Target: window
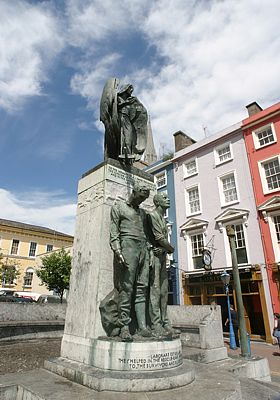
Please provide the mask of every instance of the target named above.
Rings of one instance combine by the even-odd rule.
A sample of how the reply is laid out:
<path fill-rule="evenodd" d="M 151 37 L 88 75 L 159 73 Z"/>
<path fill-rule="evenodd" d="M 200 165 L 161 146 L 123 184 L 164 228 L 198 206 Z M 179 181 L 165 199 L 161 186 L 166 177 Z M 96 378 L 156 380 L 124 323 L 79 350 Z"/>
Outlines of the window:
<path fill-rule="evenodd" d="M 202 233 L 198 233 L 190 236 L 192 249 L 192 253 L 193 267 L 194 269 L 198 269 L 203 268 L 202 255 L 202 251 L 204 247 L 204 242 L 203 235 Z"/>
<path fill-rule="evenodd" d="M 29 257 L 35 257 L 36 253 L 37 243 L 35 242 L 30 242 Z"/>
<path fill-rule="evenodd" d="M 274 125 L 270 124 L 257 130 L 253 132 L 253 137 L 256 149 L 267 146 L 268 145 L 276 142 L 276 139 L 274 129 Z"/>
<path fill-rule="evenodd" d="M 215 151 L 215 157 L 216 165 L 218 165 L 233 159 L 231 144 L 229 143 L 226 144 L 224 144 L 221 146 L 216 148 Z"/>
<path fill-rule="evenodd" d="M 200 205 L 199 190 L 198 186 L 196 186 L 189 189 L 187 189 L 187 210 L 188 214 L 193 214 L 200 213 L 200 210 L 201 212 Z"/>
<path fill-rule="evenodd" d="M 277 238 L 277 241 L 280 242 L 280 215 L 276 215 L 278 216 L 274 216 L 273 219 L 274 224 Z"/>
<path fill-rule="evenodd" d="M 235 175 L 234 173 L 230 173 L 230 174 L 220 177 L 220 189 L 221 193 L 220 193 L 223 205 L 226 205 L 234 203 L 238 201 L 238 196 L 236 184 Z"/>
<path fill-rule="evenodd" d="M 248 259 L 247 255 L 245 239 L 244 233 L 243 226 L 242 224 L 236 224 L 235 226 L 234 224 L 235 236 L 235 240 L 237 259 L 238 265 L 241 264 L 246 264 L 248 263 Z"/>
<path fill-rule="evenodd" d="M 15 239 L 13 239 L 12 244 L 12 245 L 10 253 L 12 255 L 16 255 L 18 254 L 19 244 L 19 240 Z"/>
<path fill-rule="evenodd" d="M 165 186 L 166 186 L 167 182 L 167 180 L 166 171 L 163 172 L 156 175 L 155 176 L 155 180 L 157 189 L 161 188 Z"/>
<path fill-rule="evenodd" d="M 197 164 L 196 159 L 192 159 L 184 164 L 183 169 L 184 167 L 184 177 L 186 178 L 194 175 L 197 174 Z"/>
<path fill-rule="evenodd" d="M 274 158 L 261 163 L 261 172 L 262 182 L 264 187 L 264 191 L 267 192 L 276 191 L 274 190 L 279 190 L 280 186 L 280 171 L 279 158 L 278 156 Z"/>
<path fill-rule="evenodd" d="M 24 286 L 32 286 L 33 274 L 33 270 L 32 268 L 28 268 L 26 271 L 26 273 L 24 277 Z"/>
<path fill-rule="evenodd" d="M 53 245 L 51 244 L 47 244 L 46 248 L 46 252 L 51 252 L 53 249 Z"/>

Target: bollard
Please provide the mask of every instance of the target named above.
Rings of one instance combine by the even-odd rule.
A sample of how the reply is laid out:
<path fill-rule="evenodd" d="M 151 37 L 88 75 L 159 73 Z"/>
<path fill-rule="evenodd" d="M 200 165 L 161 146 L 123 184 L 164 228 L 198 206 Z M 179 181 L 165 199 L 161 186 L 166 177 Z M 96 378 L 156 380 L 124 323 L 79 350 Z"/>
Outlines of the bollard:
<path fill-rule="evenodd" d="M 247 331 L 248 348 L 248 357 L 251 357 L 251 350 L 250 339 L 250 335 Z"/>

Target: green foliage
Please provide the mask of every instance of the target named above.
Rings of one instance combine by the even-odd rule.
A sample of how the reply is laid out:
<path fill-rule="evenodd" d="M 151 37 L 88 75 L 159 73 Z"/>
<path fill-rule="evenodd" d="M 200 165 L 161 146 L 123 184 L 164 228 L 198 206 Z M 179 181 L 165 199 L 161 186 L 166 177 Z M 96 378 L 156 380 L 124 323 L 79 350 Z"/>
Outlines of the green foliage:
<path fill-rule="evenodd" d="M 71 271 L 71 257 L 69 253 L 62 248 L 62 249 L 49 255 L 42 258 L 42 264 L 41 268 L 36 271 L 37 276 L 38 276 L 42 283 L 42 285 L 45 284 L 49 290 L 54 290 L 58 292 L 60 297 L 61 303 L 63 297 L 64 291 L 69 288 L 70 275 Z"/>
<path fill-rule="evenodd" d="M 9 260 L 8 257 L 4 257 L 2 253 L 0 253 L 0 282 L 6 285 L 13 284 L 14 280 L 20 275 L 20 273 L 17 269 L 17 263 L 12 260 Z"/>

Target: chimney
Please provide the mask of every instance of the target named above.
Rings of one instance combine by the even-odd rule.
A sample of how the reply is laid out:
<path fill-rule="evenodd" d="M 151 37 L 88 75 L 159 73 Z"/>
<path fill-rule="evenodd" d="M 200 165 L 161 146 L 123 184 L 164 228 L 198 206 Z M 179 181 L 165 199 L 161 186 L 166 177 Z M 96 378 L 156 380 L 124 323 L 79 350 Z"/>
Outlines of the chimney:
<path fill-rule="evenodd" d="M 175 152 L 177 152 L 195 143 L 196 143 L 196 141 L 181 131 L 178 131 L 173 134 L 174 138 L 175 146 Z"/>
<path fill-rule="evenodd" d="M 263 110 L 259 105 L 257 102 L 253 102 L 246 106 L 246 109 L 247 107 L 249 117 L 256 114 L 257 113 Z"/>

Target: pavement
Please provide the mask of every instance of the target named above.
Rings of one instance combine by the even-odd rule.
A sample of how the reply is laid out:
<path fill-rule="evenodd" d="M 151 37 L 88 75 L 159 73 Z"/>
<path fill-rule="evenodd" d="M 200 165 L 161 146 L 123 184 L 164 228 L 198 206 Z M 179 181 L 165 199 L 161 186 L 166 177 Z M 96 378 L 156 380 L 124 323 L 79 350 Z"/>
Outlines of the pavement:
<path fill-rule="evenodd" d="M 272 381 L 279 382 L 280 384 L 280 350 L 277 343 L 273 345 L 265 342 L 251 341 L 251 352 L 252 356 L 258 356 L 263 358 L 267 358 L 269 365 L 271 373 Z M 229 357 L 234 357 L 239 356 L 241 353 L 240 347 L 236 350 L 231 350 L 229 347 L 229 340 L 225 338 L 225 344 L 228 349 L 228 353 Z"/>
<path fill-rule="evenodd" d="M 58 400 L 116 400 L 141 400 L 183 400 L 187 399 L 204 400 L 280 400 L 280 353 L 278 347 L 262 342 L 251 342 L 252 356 L 267 357 L 270 366 L 272 377 L 272 382 L 260 382 L 249 379 L 239 379 L 233 374 L 228 372 L 228 367 L 240 358 L 240 350 L 228 350 L 230 358 L 226 360 L 210 364 L 203 364 L 189 361 L 195 370 L 196 378 L 194 382 L 182 388 L 157 392 L 128 393 L 104 392 L 96 392 L 42 369 L 44 360 L 50 357 L 57 357 L 60 353 L 60 339 L 54 339 L 44 340 L 40 339 L 9 343 L 0 343 L 0 399 L 15 398 Z M 27 388 L 31 391 L 25 394 L 26 397 L 6 397 L 4 392 L 8 386 L 12 389 L 18 387 Z M 38 393 L 38 397 L 28 397 L 32 393 Z M 228 340 L 225 338 L 225 345 L 229 347 Z"/>

